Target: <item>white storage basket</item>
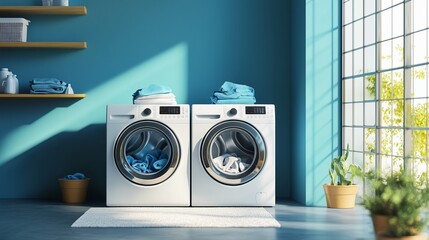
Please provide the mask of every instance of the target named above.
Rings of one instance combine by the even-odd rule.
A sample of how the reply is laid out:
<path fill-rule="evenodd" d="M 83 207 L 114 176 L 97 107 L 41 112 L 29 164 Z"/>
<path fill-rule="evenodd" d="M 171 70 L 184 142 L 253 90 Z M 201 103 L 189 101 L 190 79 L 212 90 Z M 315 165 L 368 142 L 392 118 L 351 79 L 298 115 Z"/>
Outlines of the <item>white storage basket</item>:
<path fill-rule="evenodd" d="M 30 21 L 27 20 L 23 18 L 0 18 L 0 42 L 26 42 L 27 40 L 27 28 L 30 22 Z"/>

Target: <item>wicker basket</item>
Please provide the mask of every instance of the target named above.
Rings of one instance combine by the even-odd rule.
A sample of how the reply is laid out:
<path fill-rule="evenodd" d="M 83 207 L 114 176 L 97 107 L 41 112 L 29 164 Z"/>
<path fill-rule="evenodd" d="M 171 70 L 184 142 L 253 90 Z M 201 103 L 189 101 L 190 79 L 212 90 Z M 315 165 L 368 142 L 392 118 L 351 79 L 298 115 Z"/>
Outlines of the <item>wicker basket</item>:
<path fill-rule="evenodd" d="M 27 40 L 27 28 L 30 22 L 30 21 L 27 20 L 23 18 L 0 18 L 0 42 L 26 42 Z"/>

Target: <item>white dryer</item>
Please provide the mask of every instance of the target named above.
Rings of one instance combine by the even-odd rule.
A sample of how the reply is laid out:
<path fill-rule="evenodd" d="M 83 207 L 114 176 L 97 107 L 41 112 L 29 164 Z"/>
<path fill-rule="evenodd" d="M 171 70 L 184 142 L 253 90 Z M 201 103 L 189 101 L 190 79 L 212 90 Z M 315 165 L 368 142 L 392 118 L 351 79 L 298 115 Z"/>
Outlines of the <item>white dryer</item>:
<path fill-rule="evenodd" d="M 190 160 L 189 156 L 190 138 L 190 128 L 189 105 L 170 105 L 166 106 L 154 105 L 107 105 L 107 139 L 106 206 L 190 206 Z"/>
<path fill-rule="evenodd" d="M 191 206 L 275 206 L 275 105 L 212 105 L 192 105 L 192 165 Z"/>

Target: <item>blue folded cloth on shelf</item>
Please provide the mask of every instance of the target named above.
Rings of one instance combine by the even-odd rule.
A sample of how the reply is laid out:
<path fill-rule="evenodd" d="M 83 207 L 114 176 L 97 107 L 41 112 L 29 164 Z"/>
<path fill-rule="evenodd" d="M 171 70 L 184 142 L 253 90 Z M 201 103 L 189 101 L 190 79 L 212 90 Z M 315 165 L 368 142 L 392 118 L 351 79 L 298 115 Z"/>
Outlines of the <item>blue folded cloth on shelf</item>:
<path fill-rule="evenodd" d="M 55 78 L 34 78 L 31 82 L 30 80 L 30 84 L 53 84 L 66 85 L 68 84 Z"/>
<path fill-rule="evenodd" d="M 34 78 L 34 79 L 30 81 L 30 93 L 35 94 L 60 94 L 65 93 L 66 89 L 69 84 L 63 81 L 61 81 L 55 78 Z"/>
<path fill-rule="evenodd" d="M 133 98 L 134 100 L 140 97 L 145 96 L 153 95 L 158 94 L 165 94 L 172 93 L 172 89 L 169 87 L 157 84 L 151 84 L 145 88 L 139 89 L 133 94 Z"/>
<path fill-rule="evenodd" d="M 67 175 L 63 178 L 65 179 L 70 180 L 81 180 L 86 178 L 84 174 L 82 173 L 73 173 L 75 174 Z"/>
<path fill-rule="evenodd" d="M 254 95 L 256 91 L 252 87 L 240 84 L 236 84 L 231 82 L 226 81 L 221 87 L 219 91 L 215 91 L 210 99 L 212 103 L 217 104 L 252 104 L 256 103 L 256 99 Z"/>

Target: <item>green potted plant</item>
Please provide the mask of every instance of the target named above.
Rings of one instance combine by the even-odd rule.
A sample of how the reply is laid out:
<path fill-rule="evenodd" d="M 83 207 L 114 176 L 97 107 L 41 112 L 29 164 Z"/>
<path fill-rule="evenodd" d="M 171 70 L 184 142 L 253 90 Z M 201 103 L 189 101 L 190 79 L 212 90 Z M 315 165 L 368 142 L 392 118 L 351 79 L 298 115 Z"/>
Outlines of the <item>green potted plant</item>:
<path fill-rule="evenodd" d="M 412 176 L 408 175 L 403 169 L 386 177 L 376 177 L 370 174 L 369 178 L 374 190 L 374 194 L 365 197 L 365 207 L 369 210 L 373 217 L 375 232 L 379 240 L 383 240 L 428 239 L 422 231 L 426 224 L 428 219 L 422 216 L 422 211 L 428 206 L 429 198 L 429 191 L 427 187 L 420 183 Z M 373 216 L 379 216 L 378 220 Z M 381 222 L 377 223 L 376 221 L 380 221 L 381 218 Z"/>
<path fill-rule="evenodd" d="M 357 176 L 362 176 L 362 171 L 359 165 L 353 164 L 348 163 L 347 159 L 349 155 L 349 145 L 347 145 L 346 152 L 340 156 L 333 158 L 329 170 L 329 176 L 331 180 L 331 184 L 324 184 L 323 186 L 327 203 L 327 208 L 353 208 L 355 205 L 356 196 L 359 185 L 353 184 L 353 178 Z"/>

